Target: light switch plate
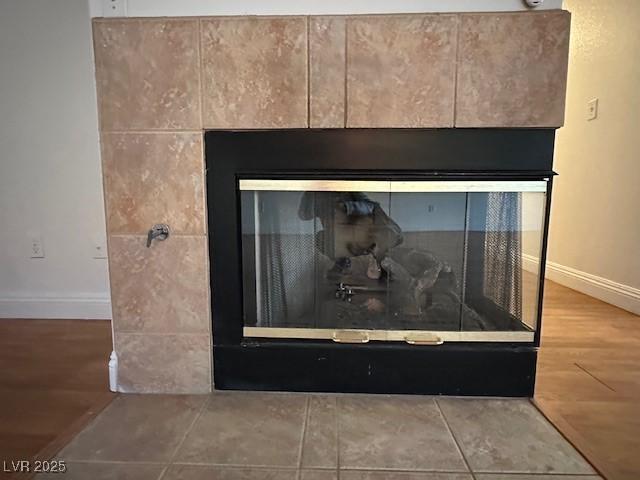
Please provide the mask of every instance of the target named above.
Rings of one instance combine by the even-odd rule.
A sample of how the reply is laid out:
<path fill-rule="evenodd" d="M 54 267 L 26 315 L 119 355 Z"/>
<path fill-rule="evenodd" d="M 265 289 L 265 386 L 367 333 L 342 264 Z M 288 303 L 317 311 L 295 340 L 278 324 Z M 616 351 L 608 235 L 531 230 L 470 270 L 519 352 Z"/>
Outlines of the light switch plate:
<path fill-rule="evenodd" d="M 597 118 L 598 114 L 598 98 L 594 98 L 587 103 L 587 120 L 589 121 L 594 120 Z"/>
<path fill-rule="evenodd" d="M 103 17 L 125 17 L 127 8 L 126 7 L 126 0 L 102 0 L 103 12 Z"/>

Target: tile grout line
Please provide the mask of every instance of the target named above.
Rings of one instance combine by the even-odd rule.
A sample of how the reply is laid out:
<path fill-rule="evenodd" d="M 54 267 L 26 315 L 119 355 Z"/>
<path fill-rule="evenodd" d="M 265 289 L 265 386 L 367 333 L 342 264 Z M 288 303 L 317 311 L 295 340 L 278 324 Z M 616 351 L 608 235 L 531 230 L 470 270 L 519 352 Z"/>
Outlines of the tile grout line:
<path fill-rule="evenodd" d="M 346 472 L 363 472 L 388 473 L 419 474 L 438 474 L 461 475 L 473 475 L 474 472 L 449 469 L 432 469 L 410 468 L 377 467 L 346 467 L 342 470 Z M 533 475 L 545 475 L 545 473 L 516 472 L 516 474 Z M 492 472 L 478 471 L 477 474 L 501 474 L 504 472 Z M 553 474 L 556 475 L 576 475 L 574 474 Z M 314 469 L 321 470 L 321 469 L 313 467 Z M 326 471 L 331 471 L 328 469 L 323 469 Z M 505 472 L 509 474 L 514 472 Z"/>
<path fill-rule="evenodd" d="M 253 464 L 249 463 L 236 464 L 228 463 L 193 462 L 193 461 L 178 461 L 171 464 L 174 465 L 187 466 L 210 467 L 224 469 L 246 469 L 269 470 L 276 470 L 297 471 L 298 469 L 296 466 L 286 465 Z M 329 468 L 324 468 L 314 467 L 313 470 L 320 470 L 329 471 Z"/>
<path fill-rule="evenodd" d="M 122 460 L 89 459 L 64 459 L 67 463 L 71 464 L 75 463 L 82 464 L 99 464 L 122 465 L 159 466 L 163 466 L 167 465 L 167 461 L 156 461 L 158 462 L 150 461 Z"/>
<path fill-rule="evenodd" d="M 296 479 L 300 480 L 301 476 L 301 472 L 303 455 L 304 445 L 307 428 L 308 423 L 310 414 L 310 397 L 305 398 L 305 410 L 302 428 L 300 444 L 298 454 L 297 466 L 297 470 Z"/>
<path fill-rule="evenodd" d="M 343 87 L 344 91 L 343 94 L 343 128 L 348 128 L 348 35 L 349 17 L 345 17 L 344 22 L 344 80 Z"/>
<path fill-rule="evenodd" d="M 477 479 L 463 451 L 461 446 L 452 429 L 437 399 L 434 398 L 433 400 L 442 419 L 447 429 L 453 440 L 455 445 L 463 460 L 470 474 L 474 480 Z"/>
<path fill-rule="evenodd" d="M 250 464 L 236 464 L 218 463 L 181 461 L 170 464 L 166 462 L 154 462 L 119 460 L 68 460 L 68 463 L 89 464 L 134 465 L 162 466 L 167 467 L 174 465 L 209 467 L 234 470 L 232 469 L 284 470 L 293 471 L 299 470 L 296 466 L 284 465 Z M 383 467 L 347 467 L 343 470 L 351 472 L 378 472 L 407 473 L 420 473 L 433 474 L 437 473 L 456 474 L 470 474 L 473 472 L 466 472 L 458 470 L 448 469 L 393 468 Z M 548 475 L 547 473 L 541 472 L 479 470 L 474 473 L 479 474 L 495 474 L 530 475 Z M 554 473 L 555 476 L 579 476 L 588 478 L 597 476 L 597 474 L 573 473 Z M 332 472 L 337 469 L 333 467 L 314 466 L 303 469 L 313 471 Z"/>
<path fill-rule="evenodd" d="M 169 468 L 170 465 L 168 464 L 164 465 L 164 466 L 156 480 L 162 480 L 164 477 Z"/>
<path fill-rule="evenodd" d="M 199 107 L 199 113 L 200 131 L 204 130 L 204 125 L 203 102 L 204 98 L 202 73 L 203 69 L 202 41 L 202 19 L 198 17 L 197 24 L 197 43 L 198 65 L 198 69 Z"/>
<path fill-rule="evenodd" d="M 307 90 L 307 128 L 312 128 L 311 121 L 311 56 L 310 35 L 310 31 L 311 23 L 310 16 L 306 16 L 306 67 L 307 80 L 306 84 Z"/>
<path fill-rule="evenodd" d="M 191 433 L 195 425 L 202 415 L 205 409 L 208 405 L 211 399 L 211 394 L 209 394 L 203 403 L 200 407 L 192 422 L 187 428 L 185 432 L 170 458 L 168 463 L 167 470 L 173 464 L 178 453 L 181 448 L 186 440 L 187 436 Z"/>
<path fill-rule="evenodd" d="M 203 129 L 199 129 L 134 129 L 122 130 L 118 129 L 108 130 L 102 130 L 101 133 L 107 135 L 112 135 L 116 134 L 121 135 L 132 134 L 130 135 L 139 134 L 161 134 L 165 135 L 178 134 L 195 134 L 199 135 L 202 134 Z"/>
<path fill-rule="evenodd" d="M 518 476 L 527 477 L 540 477 L 551 476 L 553 480 L 560 480 L 564 477 L 572 477 L 570 478 L 577 477 L 583 478 L 586 480 L 607 480 L 598 473 L 591 474 L 585 473 L 556 472 L 552 473 L 538 471 L 536 472 L 532 472 L 512 470 L 499 471 L 485 470 L 480 470 L 473 473 L 480 475 L 502 476 L 506 475 L 520 477 Z"/>
<path fill-rule="evenodd" d="M 245 464 L 211 463 L 207 462 L 187 462 L 178 461 L 171 465 L 210 467 L 225 469 L 240 469 L 275 470 L 298 471 L 297 466 L 283 465 Z M 450 474 L 470 474 L 470 472 L 448 469 L 423 469 L 375 467 L 346 467 L 343 471 L 354 472 L 386 472 L 399 473 L 432 474 L 443 473 Z M 336 467 L 327 467 L 316 466 L 300 469 L 306 471 L 329 472 L 336 472 Z M 115 462 L 87 461 L 86 463 L 135 463 L 133 462 Z M 590 474 L 575 474 L 557 473 L 553 475 L 571 475 L 594 476 Z M 515 472 L 517 474 L 540 475 L 544 475 L 544 473 Z M 478 473 L 486 474 L 491 473 L 495 474 L 500 472 L 491 472 L 479 471 Z M 165 465 L 162 463 L 157 463 L 153 465 Z M 505 472 L 509 474 L 514 472 Z"/>
<path fill-rule="evenodd" d="M 455 128 L 456 124 L 457 110 L 458 84 L 459 67 L 460 45 L 460 31 L 462 20 L 460 15 L 456 15 L 456 40 L 454 59 L 454 69 L 453 80 L 454 90 L 453 95 L 452 124 L 452 128 Z"/>
<path fill-rule="evenodd" d="M 201 233 L 194 234 L 192 233 L 169 232 L 172 237 L 189 238 L 196 238 L 200 239 L 208 237 L 206 233 L 199 234 Z M 146 238 L 148 234 L 144 232 L 130 233 L 126 233 L 128 232 L 123 233 L 117 232 L 119 233 L 109 233 L 108 235 L 112 237 L 137 237 Z"/>

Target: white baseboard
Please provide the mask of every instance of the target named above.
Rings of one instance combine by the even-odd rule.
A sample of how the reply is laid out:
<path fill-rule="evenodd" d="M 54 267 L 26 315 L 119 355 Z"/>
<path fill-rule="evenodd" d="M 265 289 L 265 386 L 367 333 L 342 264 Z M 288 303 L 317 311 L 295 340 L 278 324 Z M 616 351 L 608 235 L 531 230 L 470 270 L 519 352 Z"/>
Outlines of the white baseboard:
<path fill-rule="evenodd" d="M 5 297 L 0 299 L 0 318 L 14 318 L 67 319 L 111 319 L 111 306 L 109 297 L 71 297 L 67 298 L 59 297 Z"/>
<path fill-rule="evenodd" d="M 537 274 L 539 266 L 539 258 L 532 255 L 522 253 L 522 257 L 523 263 L 522 268 L 526 271 Z M 547 266 L 549 263 L 547 261 Z"/>
<path fill-rule="evenodd" d="M 545 277 L 560 284 L 628 311 L 640 316 L 640 289 L 623 284 L 550 261 L 546 261 Z M 539 258 L 529 255 L 523 254 L 523 268 L 528 271 L 537 272 L 539 262 Z"/>

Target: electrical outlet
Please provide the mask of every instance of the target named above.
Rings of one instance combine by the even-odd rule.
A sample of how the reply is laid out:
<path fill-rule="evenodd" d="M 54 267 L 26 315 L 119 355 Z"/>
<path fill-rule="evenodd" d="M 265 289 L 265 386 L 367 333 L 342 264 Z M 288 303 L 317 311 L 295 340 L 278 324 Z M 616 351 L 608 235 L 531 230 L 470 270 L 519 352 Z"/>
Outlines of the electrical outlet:
<path fill-rule="evenodd" d="M 103 12 L 103 17 L 125 17 L 127 8 L 126 7 L 126 0 L 102 0 Z"/>
<path fill-rule="evenodd" d="M 43 244 L 42 237 L 38 236 L 31 237 L 31 240 L 30 258 L 45 258 L 44 248 Z"/>
<path fill-rule="evenodd" d="M 435 206 L 430 204 L 427 207 L 427 212 L 429 213 L 433 213 L 435 210 Z"/>
<path fill-rule="evenodd" d="M 107 257 L 107 250 L 105 242 L 101 240 L 94 240 L 93 243 L 92 258 L 97 259 L 106 259 Z"/>
<path fill-rule="evenodd" d="M 598 102 L 599 102 L 598 98 L 594 98 L 587 103 L 587 120 L 589 121 L 594 120 L 597 118 L 598 114 Z"/>

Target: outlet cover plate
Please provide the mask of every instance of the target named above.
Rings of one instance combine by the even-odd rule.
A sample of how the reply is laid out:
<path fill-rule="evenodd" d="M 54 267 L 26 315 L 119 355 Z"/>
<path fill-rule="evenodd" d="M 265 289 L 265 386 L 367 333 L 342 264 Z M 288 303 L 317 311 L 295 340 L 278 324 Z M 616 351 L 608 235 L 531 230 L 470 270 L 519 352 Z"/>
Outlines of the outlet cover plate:
<path fill-rule="evenodd" d="M 598 98 L 594 98 L 587 103 L 587 120 L 589 121 L 594 120 L 597 118 L 598 114 L 598 102 L 599 102 Z"/>

